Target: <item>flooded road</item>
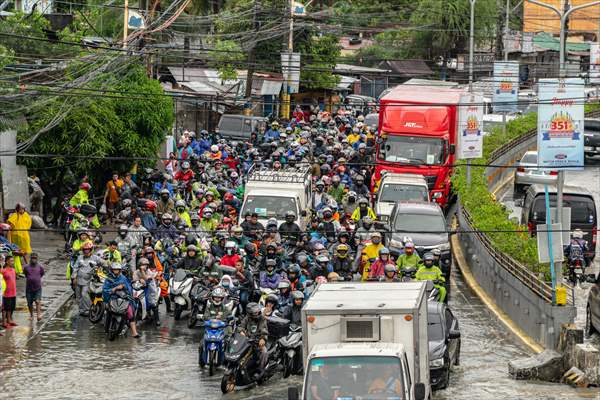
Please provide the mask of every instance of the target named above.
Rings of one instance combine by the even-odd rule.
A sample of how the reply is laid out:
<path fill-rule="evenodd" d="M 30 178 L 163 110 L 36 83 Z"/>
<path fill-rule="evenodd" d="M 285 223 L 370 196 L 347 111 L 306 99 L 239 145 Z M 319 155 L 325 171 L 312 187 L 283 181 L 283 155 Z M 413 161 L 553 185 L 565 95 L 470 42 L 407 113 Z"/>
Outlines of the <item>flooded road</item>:
<path fill-rule="evenodd" d="M 0 348 L 0 398 L 23 399 L 141 399 L 148 398 L 173 399 L 262 399 L 277 400 L 286 398 L 288 384 L 300 384 L 300 377 L 285 381 L 275 377 L 266 386 L 223 397 L 220 391 L 220 375 L 210 378 L 199 370 L 197 364 L 197 344 L 199 340 L 199 329 L 192 331 L 185 326 L 185 321 L 175 322 L 171 317 L 165 318 L 162 328 L 141 326 L 142 338 L 138 340 L 128 337 L 109 342 L 105 339 L 102 326 L 92 326 L 86 319 L 81 320 L 72 306 L 68 304 L 45 328 L 39 335 L 31 339 L 18 356 Z M 465 286 L 460 276 L 455 272 L 450 303 L 461 324 L 462 338 L 461 366 L 455 368 L 451 376 L 451 385 L 449 389 L 435 393 L 434 399 L 574 399 L 597 398 L 598 389 L 577 390 L 563 385 L 514 381 L 507 376 L 507 361 L 529 354 L 497 321 L 493 320 L 485 307 Z"/>

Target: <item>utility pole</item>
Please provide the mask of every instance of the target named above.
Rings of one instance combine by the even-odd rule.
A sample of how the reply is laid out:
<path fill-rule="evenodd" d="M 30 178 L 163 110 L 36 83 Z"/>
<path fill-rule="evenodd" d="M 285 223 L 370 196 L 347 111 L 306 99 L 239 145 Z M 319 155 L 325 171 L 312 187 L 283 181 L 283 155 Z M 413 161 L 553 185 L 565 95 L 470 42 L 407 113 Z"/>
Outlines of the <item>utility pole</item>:
<path fill-rule="evenodd" d="M 283 83 L 282 93 L 281 100 L 281 105 L 280 116 L 283 118 L 289 118 L 290 114 L 291 96 L 290 97 L 291 77 L 291 61 L 293 50 L 294 13 L 294 0 L 289 0 L 289 22 L 287 42 L 287 76 Z"/>
<path fill-rule="evenodd" d="M 253 43 L 248 56 L 248 66 L 246 83 L 245 98 L 250 99 L 252 95 L 253 74 L 255 68 L 256 50 L 256 46 L 258 42 L 258 32 L 259 28 L 258 15 L 259 6 L 257 0 L 254 0 L 253 26 L 255 33 L 254 43 Z"/>
<path fill-rule="evenodd" d="M 123 39 L 123 48 L 127 48 L 128 25 L 129 14 L 128 11 L 128 0 L 124 0 L 124 18 Z"/>
<path fill-rule="evenodd" d="M 510 0 L 506 0 L 506 4 L 505 25 L 505 30 L 504 37 L 505 35 L 504 52 L 504 61 L 508 61 L 508 49 L 506 45 L 506 43 L 508 40 L 509 33 L 510 31 L 509 23 L 510 11 Z"/>
<path fill-rule="evenodd" d="M 469 92 L 473 94 L 473 81 L 474 47 L 474 22 L 475 6 L 476 0 L 470 0 L 470 28 L 469 51 Z M 467 159 L 466 178 L 467 187 L 469 187 L 471 183 L 471 163 L 470 159 Z"/>
<path fill-rule="evenodd" d="M 556 13 L 560 20 L 560 37 L 559 60 L 559 78 L 563 80 L 566 76 L 566 68 L 565 64 L 566 56 L 566 32 L 568 24 L 568 18 L 573 12 L 597 5 L 600 5 L 600 1 L 594 1 L 573 7 L 570 7 L 568 0 L 563 0 L 561 10 L 555 7 L 537 0 L 526 0 L 533 4 L 546 8 Z M 559 169 L 557 178 L 556 215 L 556 222 L 562 224 L 563 220 L 563 202 L 564 180 L 564 171 Z M 558 262 L 555 265 L 556 286 L 561 286 L 563 281 L 562 270 L 562 263 Z"/>

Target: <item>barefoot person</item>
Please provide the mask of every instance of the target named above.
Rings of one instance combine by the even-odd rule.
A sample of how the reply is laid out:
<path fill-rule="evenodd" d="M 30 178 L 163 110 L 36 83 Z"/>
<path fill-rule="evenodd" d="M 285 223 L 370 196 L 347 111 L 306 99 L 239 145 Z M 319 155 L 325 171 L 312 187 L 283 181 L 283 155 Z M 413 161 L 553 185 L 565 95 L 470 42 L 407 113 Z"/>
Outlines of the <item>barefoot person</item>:
<path fill-rule="evenodd" d="M 42 285 L 42 278 L 45 272 L 44 268 L 38 261 L 38 257 L 37 253 L 32 252 L 30 258 L 30 263 L 24 267 L 24 271 L 26 278 L 26 298 L 31 320 L 33 319 L 34 305 L 35 303 L 35 309 L 38 321 L 41 320 L 41 307 Z"/>

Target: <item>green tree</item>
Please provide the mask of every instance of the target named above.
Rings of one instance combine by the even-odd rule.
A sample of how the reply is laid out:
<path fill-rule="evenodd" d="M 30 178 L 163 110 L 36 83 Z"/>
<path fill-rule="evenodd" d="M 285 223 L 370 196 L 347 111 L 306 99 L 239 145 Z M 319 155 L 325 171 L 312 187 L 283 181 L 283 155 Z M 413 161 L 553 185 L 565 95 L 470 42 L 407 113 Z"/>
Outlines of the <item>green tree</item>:
<path fill-rule="evenodd" d="M 303 54 L 301 58 L 301 76 L 300 78 L 302 86 L 308 89 L 329 89 L 334 88 L 337 83 L 339 83 L 340 77 L 333 74 L 332 71 L 340 54 L 340 49 L 338 37 L 334 35 L 327 35 L 319 36 L 309 35 L 306 40 L 302 41 L 297 47 L 297 51 Z"/>
<path fill-rule="evenodd" d="M 414 52 L 425 58 L 432 58 L 440 55 L 447 57 L 454 56 L 465 49 L 468 43 L 470 27 L 470 0 L 419 0 L 417 9 L 412 14 L 410 19 L 411 25 L 424 27 L 414 31 L 412 46 Z M 475 6 L 476 35 L 475 37 L 478 43 L 489 41 L 495 31 L 497 8 L 497 0 L 478 0 Z"/>
<path fill-rule="evenodd" d="M 373 44 L 369 46 L 359 49 L 354 55 L 350 57 L 350 62 L 356 62 L 366 66 L 375 66 L 383 60 L 392 60 L 409 58 L 416 55 L 411 45 L 413 40 L 412 33 L 408 31 L 389 30 L 378 34 L 373 37 Z"/>
<path fill-rule="evenodd" d="M 211 60 L 210 65 L 218 70 L 220 79 L 224 81 L 237 79 L 237 74 L 236 65 L 245 58 L 245 56 L 240 45 L 232 40 L 217 40 L 212 51 L 208 52 Z"/>

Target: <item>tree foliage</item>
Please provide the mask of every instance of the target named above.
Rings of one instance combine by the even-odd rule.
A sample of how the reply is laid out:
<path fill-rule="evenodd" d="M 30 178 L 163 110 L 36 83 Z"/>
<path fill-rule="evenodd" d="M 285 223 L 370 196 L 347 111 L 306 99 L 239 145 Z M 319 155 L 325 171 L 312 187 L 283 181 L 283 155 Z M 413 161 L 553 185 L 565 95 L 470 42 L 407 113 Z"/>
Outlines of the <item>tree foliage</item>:
<path fill-rule="evenodd" d="M 19 137 L 20 141 L 29 138 L 56 116 L 68 109 L 68 114 L 57 126 L 39 136 L 30 150 L 31 153 L 50 154 L 60 154 L 65 156 L 58 158 L 27 158 L 23 160 L 28 166 L 37 169 L 69 165 L 76 175 L 88 174 L 97 179 L 101 177 L 102 171 L 113 169 L 129 170 L 135 161 L 107 162 L 100 157 L 155 157 L 165 135 L 169 133 L 174 119 L 172 100 L 164 94 L 159 83 L 147 77 L 144 68 L 140 65 L 131 66 L 126 75 L 122 77 L 108 73 L 100 75 L 96 81 L 88 86 L 92 88 L 99 88 L 102 82 L 104 89 L 119 93 L 113 97 L 89 96 L 69 110 L 69 103 L 73 98 L 69 97 L 59 98 L 52 102 L 34 121 L 28 131 L 20 132 Z M 105 82 L 118 82 L 107 87 Z"/>
<path fill-rule="evenodd" d="M 340 77 L 332 74 L 332 71 L 340 54 L 340 48 L 337 36 L 332 35 L 314 36 L 311 35 L 307 40 L 302 42 L 298 47 L 298 51 L 304 55 L 301 58 L 301 85 L 308 89 L 330 89 L 339 83 Z"/>
<path fill-rule="evenodd" d="M 209 52 L 211 60 L 210 63 L 211 67 L 216 68 L 219 74 L 220 79 L 224 81 L 237 79 L 237 64 L 245 58 L 241 46 L 232 40 L 217 40 L 213 48 L 214 51 Z"/>

